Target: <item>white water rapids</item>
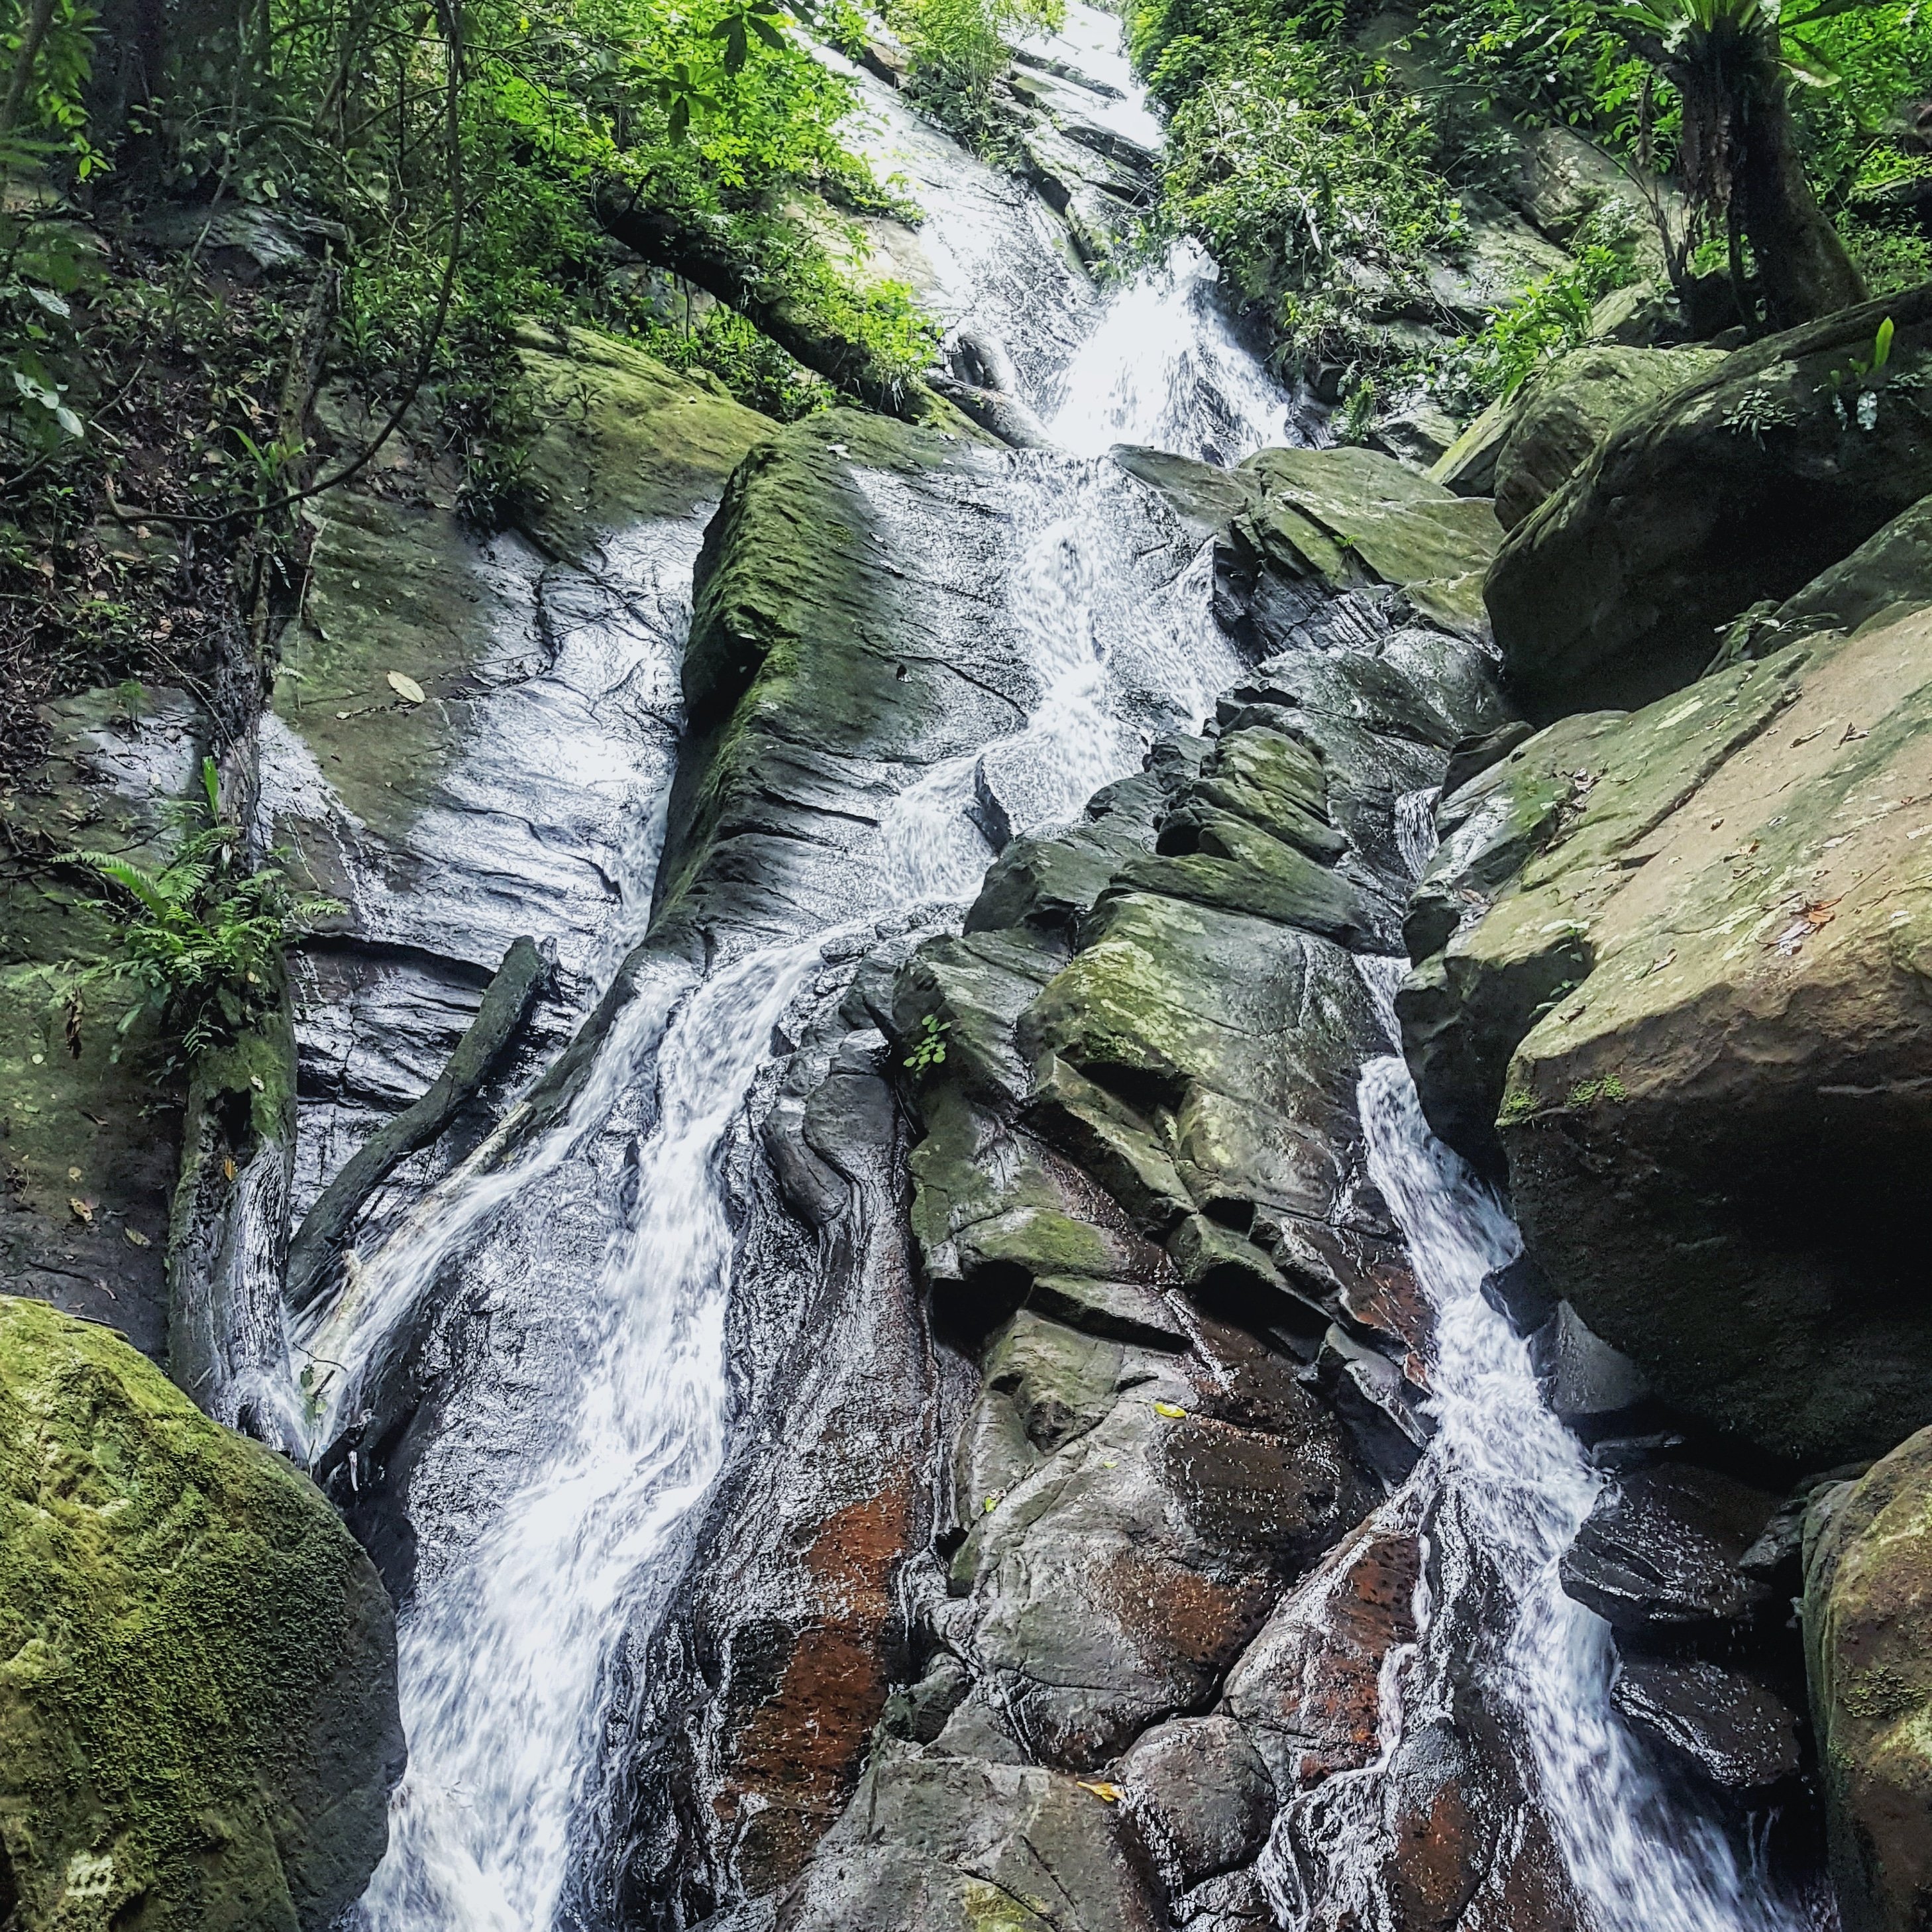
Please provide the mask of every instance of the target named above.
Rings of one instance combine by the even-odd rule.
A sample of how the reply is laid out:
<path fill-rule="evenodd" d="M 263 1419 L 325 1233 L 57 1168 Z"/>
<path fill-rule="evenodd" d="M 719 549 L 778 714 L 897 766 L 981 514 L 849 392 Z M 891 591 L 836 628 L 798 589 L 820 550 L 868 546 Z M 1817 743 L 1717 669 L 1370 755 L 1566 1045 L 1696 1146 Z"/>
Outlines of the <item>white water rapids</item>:
<path fill-rule="evenodd" d="M 1001 457 L 1012 543 L 998 596 L 1027 649 L 1040 698 L 1013 734 L 918 776 L 884 816 L 839 925 L 722 955 L 706 976 L 668 961 L 635 986 L 562 1117 L 504 1155 L 501 1134 L 434 1188 L 296 1340 L 325 1378 L 312 1440 L 320 1450 L 356 1413 L 366 1379 L 426 1298 L 454 1283 L 479 1315 L 482 1356 L 412 1475 L 416 1582 L 400 1625 L 402 1696 L 411 1760 L 392 1804 L 389 1849 L 359 1910 L 360 1932 L 555 1932 L 568 1914 L 571 1879 L 598 1849 L 583 1842 L 617 1638 L 659 1606 L 677 1577 L 682 1529 L 724 1460 L 733 1421 L 724 1333 L 736 1250 L 728 1172 L 750 1144 L 747 1108 L 782 1024 L 809 994 L 831 942 L 868 941 L 882 920 L 958 904 L 976 889 L 991 854 L 970 810 L 990 772 L 1022 830 L 1065 820 L 1100 784 L 1138 768 L 1151 726 L 1198 722 L 1241 667 L 1210 618 L 1206 554 L 1152 596 L 1136 578 L 1138 528 L 1152 500 L 1102 454 L 1121 440 L 1227 460 L 1295 437 L 1290 400 L 1238 343 L 1212 298 L 1213 266 L 1190 248 L 1102 300 L 1065 262 L 1030 196 L 971 160 L 874 86 L 880 151 L 909 166 L 955 310 L 1000 329 L 1043 416 L 1068 452 Z M 1372 1162 L 1439 1310 L 1435 1478 L 1510 1582 L 1518 1613 L 1506 1649 L 1509 1683 L 1594 1932 L 1782 1932 L 1795 1922 L 1758 1898 L 1720 1834 L 1672 1810 L 1610 1710 L 1603 1628 L 1557 1587 L 1555 1565 L 1594 1495 L 1598 1480 L 1541 1401 L 1524 1351 L 1478 1291 L 1515 1237 L 1498 1210 L 1426 1136 L 1400 1061 L 1383 1060 L 1363 1076 Z M 1059 57 L 1118 61 L 1117 25 L 1077 5 Z M 654 807 L 626 873 L 650 877 L 664 818 Z M 882 522 L 893 518 L 892 478 L 861 476 Z M 1124 118 L 1146 113 L 1119 63 Z"/>
<path fill-rule="evenodd" d="M 1553 1415 L 1540 1390 L 1528 1345 L 1480 1292 L 1484 1278 L 1520 1252 L 1517 1231 L 1493 1196 L 1427 1129 L 1405 1063 L 1391 1056 L 1364 1068 L 1359 1096 L 1371 1174 L 1404 1232 L 1414 1269 L 1436 1313 L 1431 1402 L 1438 1428 L 1417 1478 L 1444 1575 L 1469 1574 L 1475 1558 L 1501 1582 L 1508 1623 L 1490 1664 L 1490 1687 L 1512 1712 L 1533 1756 L 1536 1785 L 1593 1932 L 1793 1932 L 1814 1923 L 1799 1905 L 1778 1896 L 1763 1870 L 1742 1861 L 1725 1831 L 1661 1782 L 1610 1701 L 1616 1660 L 1608 1624 L 1562 1590 L 1558 1568 L 1604 1484 L 1577 1440 Z M 1448 1628 L 1439 1604 L 1430 1606 L 1414 1653 L 1405 1664 L 1399 1694 L 1406 1714 L 1429 1705 L 1454 1661 L 1431 1637 Z"/>

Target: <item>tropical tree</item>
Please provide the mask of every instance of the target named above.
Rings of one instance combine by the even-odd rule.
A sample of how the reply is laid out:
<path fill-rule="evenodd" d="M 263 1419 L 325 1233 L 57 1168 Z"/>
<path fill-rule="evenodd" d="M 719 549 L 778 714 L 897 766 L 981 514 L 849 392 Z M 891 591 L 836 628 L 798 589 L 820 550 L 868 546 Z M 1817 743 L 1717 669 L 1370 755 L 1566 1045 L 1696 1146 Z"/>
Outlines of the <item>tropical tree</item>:
<path fill-rule="evenodd" d="M 1681 179 L 1694 212 L 1722 224 L 1729 242 L 1732 279 L 1742 302 L 1754 298 L 1768 327 L 1784 328 L 1865 299 L 1865 285 L 1808 181 L 1797 140 L 1790 92 L 1792 86 L 1834 86 L 1839 76 L 1809 30 L 1829 17 L 1874 3 L 1869 0 L 1617 0 L 1610 17 L 1637 50 L 1674 84 L 1682 100 Z M 1755 274 L 1748 285 L 1743 257 L 1748 241 Z"/>

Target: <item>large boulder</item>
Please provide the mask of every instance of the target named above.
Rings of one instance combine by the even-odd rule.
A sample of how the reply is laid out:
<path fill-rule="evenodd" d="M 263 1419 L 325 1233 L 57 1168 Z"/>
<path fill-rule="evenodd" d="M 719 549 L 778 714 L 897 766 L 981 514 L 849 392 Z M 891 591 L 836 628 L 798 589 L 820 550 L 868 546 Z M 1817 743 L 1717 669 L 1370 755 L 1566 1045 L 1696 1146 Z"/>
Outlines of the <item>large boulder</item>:
<path fill-rule="evenodd" d="M 1724 352 L 1700 348 L 1658 350 L 1594 344 L 1575 350 L 1532 376 L 1520 392 L 1511 426 L 1497 454 L 1494 476 L 1495 514 L 1505 530 L 1513 530 L 1570 477 L 1613 428 L 1722 364 Z"/>
<path fill-rule="evenodd" d="M 1932 614 L 1922 610 L 1846 638 L 1819 636 L 1631 714 L 1575 717 L 1516 748 L 1444 808 L 1444 840 L 1408 922 L 1419 965 L 1398 996 L 1406 1046 L 1430 1119 L 1448 1139 L 1508 1175 L 1529 1252 L 1592 1330 L 1638 1362 L 1664 1400 L 1778 1454 L 1814 1467 L 1883 1450 L 1904 1428 L 1932 1422 L 1932 1320 L 1916 1286 L 1928 1221 L 1921 1151 L 1932 1124 L 1932 910 L 1922 888 L 1932 784 Z"/>
<path fill-rule="evenodd" d="M 1819 1494 L 1807 1519 L 1804 1621 L 1814 1722 L 1826 1795 L 1831 1863 L 1845 1932 L 1913 1932 L 1932 1921 L 1932 1430 L 1908 1438 L 1856 1484 L 1838 1484 Z"/>
<path fill-rule="evenodd" d="M 1690 681 L 1711 662 L 1720 628 L 1759 599 L 1790 596 L 1932 489 L 1932 400 L 1921 386 L 1921 367 L 1932 332 L 1932 285 L 1838 314 L 1748 347 L 1622 424 L 1574 476 L 1510 533 L 1488 576 L 1486 600 L 1509 678 L 1527 713 L 1540 722 L 1594 706 L 1645 704 Z M 1876 359 L 1876 334 L 1888 319 L 1896 328 L 1884 370 L 1859 374 Z"/>
<path fill-rule="evenodd" d="M 1220 563 L 1221 579 L 1252 605 L 1250 620 L 1272 643 L 1288 641 L 1270 630 L 1271 604 L 1280 605 L 1283 592 L 1268 595 L 1270 578 L 1281 585 L 1293 608 L 1322 607 L 1338 592 L 1385 586 L 1401 589 L 1415 609 L 1446 628 L 1468 634 L 1482 627 L 1481 583 L 1502 540 L 1492 507 L 1486 500 L 1460 496 L 1376 450 L 1339 447 L 1328 450 L 1268 449 L 1249 459 L 1237 474 L 1257 490 L 1252 507 L 1234 520 Z"/>
<path fill-rule="evenodd" d="M 215 1426 L 115 1333 L 29 1300 L 0 1298 L 0 1900 L 19 1932 L 140 1926 L 146 1932 L 323 1932 L 360 1894 L 386 1846 L 387 1798 L 404 1761 L 392 1609 L 374 1568 L 309 1482 L 266 1448 Z"/>

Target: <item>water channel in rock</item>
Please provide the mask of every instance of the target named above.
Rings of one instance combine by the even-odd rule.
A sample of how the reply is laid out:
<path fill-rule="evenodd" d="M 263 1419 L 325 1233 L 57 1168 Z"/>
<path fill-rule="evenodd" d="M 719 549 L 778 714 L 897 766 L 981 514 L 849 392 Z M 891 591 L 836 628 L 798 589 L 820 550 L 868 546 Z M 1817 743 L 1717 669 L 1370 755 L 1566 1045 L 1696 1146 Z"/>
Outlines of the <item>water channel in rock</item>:
<path fill-rule="evenodd" d="M 596 749 L 607 765 L 632 760 L 602 838 L 625 884 L 615 924 L 572 937 L 576 1017 L 597 1009 L 560 1106 L 539 1115 L 519 1102 L 493 1136 L 426 1192 L 292 1336 L 294 1360 L 310 1367 L 309 1445 L 359 1481 L 356 1431 L 399 1376 L 434 1390 L 409 1470 L 401 1685 L 411 1762 L 394 1802 L 389 1850 L 360 1909 L 364 1932 L 547 1932 L 578 1918 L 581 1870 L 598 1862 L 595 1807 L 614 1650 L 623 1631 L 648 1624 L 678 1584 L 688 1522 L 728 1452 L 736 1399 L 726 1318 L 752 1195 L 742 1184 L 776 1064 L 820 1000 L 826 966 L 886 934 L 955 923 L 992 856 L 983 828 L 989 794 L 1013 832 L 1070 820 L 1099 785 L 1134 770 L 1161 732 L 1194 728 L 1244 666 L 1210 615 L 1210 558 L 1156 496 L 1106 455 L 1123 441 L 1226 463 L 1304 435 L 1293 398 L 1243 348 L 1216 302 L 1214 266 L 1192 246 L 1105 295 L 1077 272 L 1030 189 L 975 162 L 878 83 L 862 76 L 873 158 L 918 198 L 946 320 L 997 334 L 1059 450 L 961 453 L 952 527 L 884 472 L 860 478 L 881 528 L 906 532 L 934 578 L 969 587 L 1025 664 L 1032 700 L 1007 732 L 890 772 L 893 797 L 836 860 L 837 916 L 716 931 L 704 958 L 641 937 L 664 832 L 670 738 L 652 731 Z M 1435 1537 L 1453 1545 L 1434 1574 L 1500 1577 L 1505 1626 L 1484 1633 L 1592 1932 L 1780 1932 L 1798 1923 L 1716 1826 L 1685 1810 L 1650 1770 L 1611 1711 L 1605 1627 L 1561 1592 L 1555 1569 L 1600 1480 L 1544 1403 L 1522 1345 L 1478 1292 L 1515 1241 L 1503 1213 L 1427 1136 L 1399 1060 L 1366 1067 L 1360 1096 L 1370 1163 L 1437 1310 L 1434 1442 L 1418 1474 Z M 1287 1927 L 1358 1898 L 1361 1927 L 1382 1926 L 1374 1770 L 1325 1793 L 1327 1860 L 1270 1853 L 1273 1902 Z M 1130 135 L 1154 130 L 1107 17 L 1077 5 L 1053 55 L 1118 90 L 1106 109 Z M 1390 1709 L 1418 1710 L 1436 1694 L 1432 1646 L 1461 1640 L 1452 1604 L 1431 1604 Z M 660 574 L 690 571 L 696 526 L 634 534 Z M 507 795 L 555 764 L 506 769 L 501 742 L 465 782 Z M 667 685 L 679 641 L 660 633 L 634 664 L 604 670 Z M 1426 845 L 1428 798 L 1421 794 L 1402 822 L 1411 856 Z"/>

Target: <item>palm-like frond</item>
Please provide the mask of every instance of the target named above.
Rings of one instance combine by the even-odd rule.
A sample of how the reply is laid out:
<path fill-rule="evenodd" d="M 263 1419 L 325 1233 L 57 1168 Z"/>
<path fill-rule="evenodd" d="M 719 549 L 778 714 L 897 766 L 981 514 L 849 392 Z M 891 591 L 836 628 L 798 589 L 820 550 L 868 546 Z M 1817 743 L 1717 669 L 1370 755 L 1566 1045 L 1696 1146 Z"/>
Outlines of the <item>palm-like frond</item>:
<path fill-rule="evenodd" d="M 164 884 L 137 865 L 121 856 L 90 850 L 77 850 L 62 855 L 59 862 L 84 866 L 100 874 L 134 896 L 158 919 L 164 919 L 178 909 L 178 901 L 168 892 Z"/>

